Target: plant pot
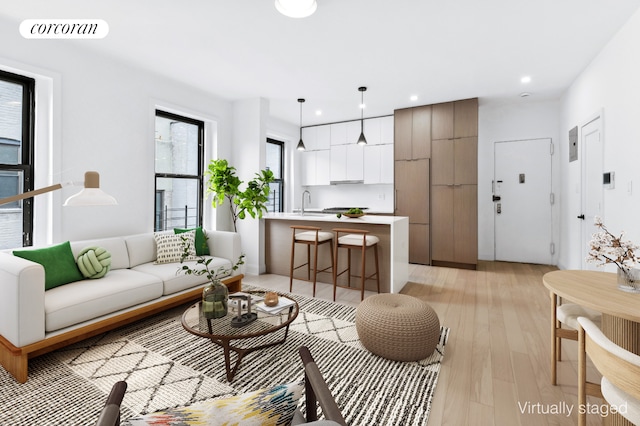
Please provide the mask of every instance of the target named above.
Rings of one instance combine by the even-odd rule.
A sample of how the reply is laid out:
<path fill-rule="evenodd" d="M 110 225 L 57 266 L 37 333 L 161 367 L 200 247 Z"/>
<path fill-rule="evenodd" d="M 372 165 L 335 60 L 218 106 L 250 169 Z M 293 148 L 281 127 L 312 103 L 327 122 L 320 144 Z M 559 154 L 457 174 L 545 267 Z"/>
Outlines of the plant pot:
<path fill-rule="evenodd" d="M 219 280 L 215 280 L 203 289 L 202 308 L 203 316 L 208 319 L 215 319 L 225 317 L 228 312 L 228 288 Z"/>

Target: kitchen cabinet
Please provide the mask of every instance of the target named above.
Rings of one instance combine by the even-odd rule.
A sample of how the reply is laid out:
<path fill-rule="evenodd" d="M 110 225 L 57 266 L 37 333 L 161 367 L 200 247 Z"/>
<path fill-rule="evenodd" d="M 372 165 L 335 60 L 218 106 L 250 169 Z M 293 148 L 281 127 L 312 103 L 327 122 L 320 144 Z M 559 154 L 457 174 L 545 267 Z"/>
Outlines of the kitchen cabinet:
<path fill-rule="evenodd" d="M 378 117 L 364 120 L 364 131 L 368 146 L 375 145 L 390 144 L 394 143 L 394 116 L 385 116 L 383 117 Z"/>
<path fill-rule="evenodd" d="M 431 253 L 433 265 L 468 267 L 475 268 L 477 263 L 477 246 L 478 242 L 477 219 L 477 147 L 478 143 L 477 132 L 478 114 L 477 99 L 464 100 L 433 105 L 432 116 L 431 191 Z"/>
<path fill-rule="evenodd" d="M 431 132 L 431 125 L 432 117 L 431 105 L 423 106 L 398 110 L 395 111 L 394 134 L 395 156 L 395 160 L 412 160 L 424 158 L 430 158 L 432 137 Z"/>
<path fill-rule="evenodd" d="M 470 266 L 474 267 L 477 263 L 477 185 L 461 185 L 434 185 L 431 189 L 431 198 L 432 210 L 431 225 L 432 261 L 434 265 L 440 264 L 444 266 L 452 265 L 461 266 Z"/>
<path fill-rule="evenodd" d="M 317 150 L 317 127 L 308 127 L 302 128 L 302 138 L 305 146 L 305 150 L 308 151 Z"/>
<path fill-rule="evenodd" d="M 383 145 L 368 145 L 363 147 L 364 163 L 364 174 L 363 176 L 365 184 L 389 184 L 393 183 L 393 173 L 394 169 L 393 152 L 393 145 L 389 144 Z"/>
<path fill-rule="evenodd" d="M 331 136 L 330 138 L 332 146 L 337 145 L 356 144 L 360 133 L 360 127 L 361 125 L 359 120 L 355 121 L 351 121 L 347 122 L 335 123 L 330 125 Z"/>
<path fill-rule="evenodd" d="M 331 182 L 358 181 L 363 181 L 364 177 L 364 160 L 363 147 L 354 143 L 347 145 L 335 145 L 331 147 L 330 153 L 330 178 Z"/>
<path fill-rule="evenodd" d="M 316 140 L 316 148 L 319 150 L 329 150 L 331 145 L 331 129 L 330 125 L 324 125 L 320 126 L 316 126 L 317 131 Z"/>
<path fill-rule="evenodd" d="M 409 263 L 430 264 L 429 240 L 430 214 L 429 209 L 430 189 L 429 158 L 409 161 L 401 160 L 395 162 L 395 216 L 409 216 Z"/>
<path fill-rule="evenodd" d="M 330 161 L 330 150 L 317 150 L 315 151 L 305 151 L 300 154 L 301 164 L 302 168 L 301 183 L 303 186 L 324 185 L 330 185 L 330 179 L 329 171 Z"/>

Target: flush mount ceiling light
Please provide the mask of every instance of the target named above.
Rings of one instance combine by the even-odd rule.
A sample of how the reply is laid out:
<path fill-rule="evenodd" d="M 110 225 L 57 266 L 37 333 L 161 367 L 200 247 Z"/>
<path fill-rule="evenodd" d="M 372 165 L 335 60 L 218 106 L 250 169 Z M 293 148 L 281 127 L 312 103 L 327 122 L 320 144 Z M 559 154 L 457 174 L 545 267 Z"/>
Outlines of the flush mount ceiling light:
<path fill-rule="evenodd" d="M 521 79 L 521 83 L 526 84 L 530 83 L 531 81 L 531 77 L 529 76 L 523 76 Z"/>
<path fill-rule="evenodd" d="M 300 151 L 305 151 L 305 146 L 302 139 L 302 105 L 305 101 L 305 99 L 304 98 L 300 98 L 297 100 L 300 104 L 300 138 L 298 143 L 296 149 Z"/>
<path fill-rule="evenodd" d="M 358 139 L 357 144 L 360 145 L 366 145 L 367 143 L 363 130 L 363 120 L 364 106 L 365 106 L 363 97 L 364 93 L 367 89 L 366 87 L 359 87 L 358 89 L 361 93 L 361 133 Z"/>
<path fill-rule="evenodd" d="M 311 15 L 316 11 L 317 7 L 316 0 L 275 0 L 275 6 L 278 11 L 282 14 L 289 17 L 294 18 L 302 18 L 307 17 Z"/>

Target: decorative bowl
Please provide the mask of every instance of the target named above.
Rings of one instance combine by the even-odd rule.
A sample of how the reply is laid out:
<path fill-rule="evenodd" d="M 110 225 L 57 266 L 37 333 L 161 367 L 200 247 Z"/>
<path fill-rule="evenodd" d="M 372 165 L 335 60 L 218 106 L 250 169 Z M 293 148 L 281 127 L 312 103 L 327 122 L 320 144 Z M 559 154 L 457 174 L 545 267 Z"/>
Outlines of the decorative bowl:
<path fill-rule="evenodd" d="M 347 217 L 350 218 L 358 218 L 364 216 L 364 213 L 351 214 L 349 213 L 343 213 L 342 215 Z"/>

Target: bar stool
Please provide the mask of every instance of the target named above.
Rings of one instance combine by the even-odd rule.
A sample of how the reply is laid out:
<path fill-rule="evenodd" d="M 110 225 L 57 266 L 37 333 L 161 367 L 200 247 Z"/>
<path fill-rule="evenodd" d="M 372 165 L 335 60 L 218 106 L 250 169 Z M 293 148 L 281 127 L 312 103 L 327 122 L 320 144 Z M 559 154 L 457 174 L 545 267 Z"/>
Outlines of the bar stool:
<path fill-rule="evenodd" d="M 290 293 L 292 290 L 294 270 L 302 267 L 307 266 L 307 279 L 295 278 L 313 283 L 313 297 L 315 297 L 316 291 L 317 272 L 328 272 L 329 268 L 333 271 L 333 233 L 326 231 L 321 231 L 321 228 L 311 226 L 296 225 L 291 226 L 292 230 L 291 263 L 290 261 Z M 319 270 L 317 269 L 318 259 L 318 250 L 319 246 L 328 242 L 331 254 L 331 265 Z M 296 244 L 303 244 L 307 246 L 307 262 L 294 267 L 295 257 L 295 248 Z M 313 279 L 311 279 L 311 247 L 314 246 L 313 275 Z"/>
<path fill-rule="evenodd" d="M 352 289 L 357 289 L 351 287 L 351 277 L 361 277 L 361 300 L 363 300 L 366 280 L 375 278 L 377 282 L 377 292 L 380 293 L 379 267 L 378 260 L 378 245 L 379 239 L 377 236 L 367 235 L 370 231 L 357 229 L 337 228 L 332 230 L 335 232 L 335 248 L 334 252 L 333 299 L 335 301 L 337 287 Z M 361 272 L 359 276 L 351 274 L 351 250 L 361 250 Z M 366 250 L 371 247 L 374 249 L 375 265 L 375 273 L 366 277 Z M 338 273 L 338 253 L 340 248 L 344 248 L 348 249 L 348 264 L 346 269 Z M 347 286 L 343 285 L 338 285 L 338 277 L 346 272 L 348 273 Z"/>

